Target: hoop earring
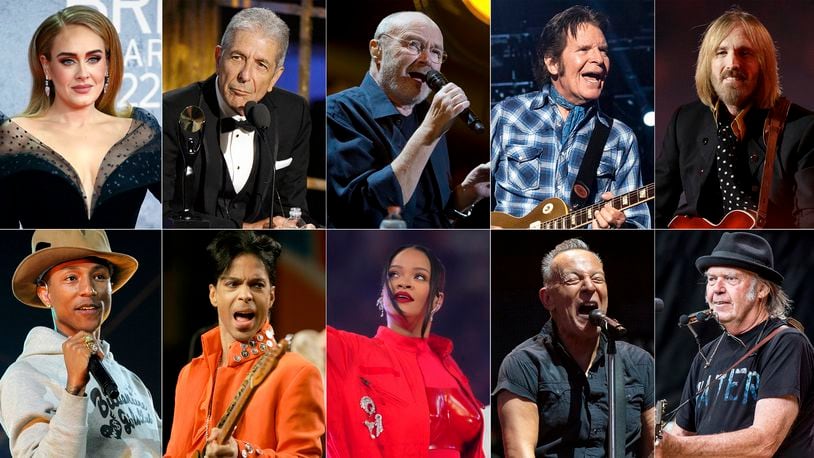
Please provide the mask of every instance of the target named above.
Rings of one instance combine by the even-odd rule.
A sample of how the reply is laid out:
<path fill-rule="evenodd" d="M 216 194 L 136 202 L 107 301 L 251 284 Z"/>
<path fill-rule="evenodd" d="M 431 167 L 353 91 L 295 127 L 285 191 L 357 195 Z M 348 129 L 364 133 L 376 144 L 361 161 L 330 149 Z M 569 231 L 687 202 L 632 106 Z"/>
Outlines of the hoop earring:
<path fill-rule="evenodd" d="M 103 94 L 105 94 L 107 92 L 109 84 L 109 74 L 106 73 L 104 83 L 103 90 Z"/>
<path fill-rule="evenodd" d="M 377 299 L 377 300 L 376 304 L 378 309 L 380 312 L 380 317 L 383 317 L 384 315 L 384 311 L 383 300 L 381 296 Z"/>
<path fill-rule="evenodd" d="M 44 91 L 46 95 L 47 98 L 50 98 L 51 89 L 50 86 L 50 78 L 49 80 L 46 76 L 45 80 Z"/>

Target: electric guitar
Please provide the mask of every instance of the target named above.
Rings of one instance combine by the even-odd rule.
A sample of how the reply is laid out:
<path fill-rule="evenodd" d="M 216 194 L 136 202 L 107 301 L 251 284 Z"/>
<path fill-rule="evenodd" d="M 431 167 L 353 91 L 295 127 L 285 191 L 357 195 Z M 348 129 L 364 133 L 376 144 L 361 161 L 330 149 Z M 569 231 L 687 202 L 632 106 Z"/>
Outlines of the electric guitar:
<path fill-rule="evenodd" d="M 756 223 L 756 213 L 750 210 L 732 210 L 725 215 L 717 225 L 704 218 L 684 215 L 675 216 L 668 225 L 668 229 L 751 229 L 755 227 Z"/>
<path fill-rule="evenodd" d="M 232 435 L 236 426 L 255 391 L 266 378 L 277 366 L 279 361 L 290 348 L 293 335 L 290 334 L 276 346 L 261 356 L 246 376 L 235 396 L 217 425 L 221 430 L 216 439 L 218 444 L 226 443 Z M 202 458 L 205 454 L 205 450 L 195 451 L 194 458 Z"/>
<path fill-rule="evenodd" d="M 655 441 L 657 445 L 663 438 L 663 432 L 665 425 L 663 418 L 666 408 L 667 400 L 660 400 L 656 402 L 655 411 Z"/>
<path fill-rule="evenodd" d="M 548 198 L 539 204 L 525 216 L 515 217 L 505 213 L 495 211 L 491 213 L 491 225 L 508 228 L 555 229 L 573 229 L 588 225 L 594 218 L 594 213 L 610 202 L 613 207 L 619 210 L 623 210 L 645 202 L 654 198 L 655 194 L 655 185 L 651 183 L 639 189 L 614 197 L 609 201 L 600 202 L 576 210 L 570 213 L 568 208 L 564 201 L 558 198 Z"/>

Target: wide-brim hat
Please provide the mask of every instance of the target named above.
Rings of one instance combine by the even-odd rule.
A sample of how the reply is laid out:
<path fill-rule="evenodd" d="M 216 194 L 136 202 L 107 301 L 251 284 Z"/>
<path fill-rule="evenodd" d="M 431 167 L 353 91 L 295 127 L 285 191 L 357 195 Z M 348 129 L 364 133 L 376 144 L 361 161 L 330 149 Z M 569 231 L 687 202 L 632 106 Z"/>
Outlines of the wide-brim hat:
<path fill-rule="evenodd" d="M 741 268 L 755 273 L 765 279 L 781 285 L 784 277 L 774 269 L 772 248 L 765 239 L 753 233 L 742 232 L 725 232 L 710 255 L 699 257 L 694 264 L 702 274 L 709 268 L 715 266 L 727 266 Z"/>
<path fill-rule="evenodd" d="M 136 259 L 128 255 L 112 251 L 105 230 L 38 230 L 33 233 L 31 244 L 32 253 L 20 262 L 12 277 L 12 290 L 15 297 L 26 305 L 42 308 L 48 308 L 37 295 L 37 282 L 48 270 L 61 263 L 73 260 L 91 257 L 99 258 L 108 261 L 113 267 L 111 282 L 112 292 L 117 291 L 129 280 L 138 268 L 138 263 Z"/>

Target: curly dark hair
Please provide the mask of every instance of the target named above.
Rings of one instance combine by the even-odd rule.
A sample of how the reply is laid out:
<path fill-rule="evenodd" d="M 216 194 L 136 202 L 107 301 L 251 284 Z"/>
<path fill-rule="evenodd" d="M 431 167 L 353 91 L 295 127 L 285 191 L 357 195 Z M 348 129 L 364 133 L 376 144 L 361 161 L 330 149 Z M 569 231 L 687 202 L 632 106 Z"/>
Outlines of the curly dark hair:
<path fill-rule="evenodd" d="M 276 264 L 282 250 L 281 245 L 270 236 L 257 233 L 253 231 L 233 230 L 231 231 L 220 231 L 206 248 L 212 259 L 214 266 L 213 284 L 217 283 L 218 279 L 227 271 L 236 257 L 243 254 L 251 254 L 257 256 L 264 265 L 272 285 L 276 285 Z"/>

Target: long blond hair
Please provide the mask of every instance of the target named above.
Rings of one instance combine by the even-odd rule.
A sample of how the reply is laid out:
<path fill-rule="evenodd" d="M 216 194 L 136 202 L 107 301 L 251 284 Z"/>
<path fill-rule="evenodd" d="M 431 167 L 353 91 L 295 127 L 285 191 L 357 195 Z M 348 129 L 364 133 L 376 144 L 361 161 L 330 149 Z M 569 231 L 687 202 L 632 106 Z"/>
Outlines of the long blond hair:
<path fill-rule="evenodd" d="M 712 107 L 719 100 L 712 83 L 712 61 L 719 45 L 734 28 L 740 26 L 755 48 L 756 56 L 760 69 L 760 73 L 753 98 L 756 105 L 764 109 L 772 107 L 781 94 L 777 55 L 776 49 L 770 34 L 763 24 L 753 15 L 738 9 L 730 9 L 710 24 L 705 31 L 698 53 L 695 76 L 695 85 L 699 99 L 706 105 Z"/>
<path fill-rule="evenodd" d="M 105 53 L 109 76 L 107 90 L 102 93 L 95 103 L 97 109 L 107 114 L 115 116 L 129 116 L 129 109 L 121 113 L 117 112 L 115 105 L 118 92 L 121 87 L 124 71 L 121 44 L 117 31 L 108 18 L 94 8 L 77 5 L 63 9 L 45 19 L 40 25 L 31 39 L 28 54 L 29 65 L 33 81 L 29 103 L 21 116 L 30 117 L 40 116 L 52 105 L 55 95 L 54 90 L 48 98 L 44 92 L 45 84 L 45 74 L 39 58 L 42 54 L 49 62 L 51 58 L 50 52 L 55 38 L 67 25 L 80 25 L 88 28 L 102 38 L 106 46 Z"/>

